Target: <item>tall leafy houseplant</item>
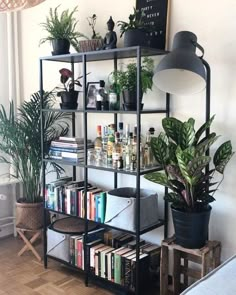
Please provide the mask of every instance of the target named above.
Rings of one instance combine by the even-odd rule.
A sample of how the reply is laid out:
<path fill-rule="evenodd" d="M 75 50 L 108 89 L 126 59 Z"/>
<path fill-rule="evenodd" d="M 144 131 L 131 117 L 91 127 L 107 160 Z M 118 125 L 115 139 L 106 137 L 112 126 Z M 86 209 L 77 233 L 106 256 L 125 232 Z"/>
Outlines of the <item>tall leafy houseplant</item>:
<path fill-rule="evenodd" d="M 0 146 L 0 150 L 2 153 L 0 157 L 0 162 L 9 164 L 14 171 L 11 176 L 18 179 L 22 183 L 24 195 L 24 198 L 17 201 L 21 203 L 38 203 L 42 202 L 41 193 L 41 172 L 42 160 L 41 137 L 41 131 L 40 94 L 37 92 L 32 95 L 29 101 L 25 101 L 18 109 L 16 113 L 13 102 L 10 103 L 9 113 L 1 104 L 0 111 L 0 135 L 1 139 Z M 43 126 L 45 135 L 44 142 L 44 149 L 45 155 L 48 153 L 51 141 L 59 137 L 67 134 L 69 126 L 69 115 L 65 113 L 45 112 L 45 117 Z M 54 95 L 51 93 L 45 93 L 43 97 L 44 108 L 51 108 L 54 103 Z M 62 168 L 54 163 L 54 170 L 58 173 L 62 172 Z M 30 219 L 29 215 L 26 215 L 27 219 Z M 30 226 L 26 225 L 26 229 Z M 42 220 L 42 213 L 40 217 Z"/>
<path fill-rule="evenodd" d="M 60 15 L 58 11 L 59 5 L 54 9 L 50 8 L 49 12 L 49 16 L 46 17 L 46 22 L 40 24 L 44 30 L 48 32 L 48 36 L 40 40 L 40 45 L 48 41 L 52 43 L 53 49 L 53 54 L 65 54 L 69 53 L 70 44 L 79 52 L 78 38 L 85 36 L 77 31 L 76 27 L 78 23 L 73 15 L 78 11 L 76 6 L 70 13 L 69 9 L 63 11 Z"/>
<path fill-rule="evenodd" d="M 205 136 L 205 131 L 210 127 L 214 117 L 204 124 L 196 131 L 194 127 L 195 121 L 192 117 L 187 122 L 182 122 L 175 118 L 167 118 L 163 119 L 162 123 L 165 133 L 161 132 L 158 137 L 152 138 L 151 143 L 152 151 L 157 161 L 161 166 L 164 172 L 156 172 L 145 175 L 145 178 L 158 184 L 168 187 L 171 191 L 165 196 L 165 200 L 171 203 L 174 222 L 177 239 L 180 244 L 191 248 L 195 247 L 194 243 L 186 240 L 190 237 L 178 237 L 178 230 L 180 225 L 178 220 L 183 212 L 182 216 L 191 218 L 182 220 L 182 224 L 190 228 L 190 219 L 194 216 L 199 216 L 203 220 L 209 221 L 209 216 L 204 217 L 204 213 L 209 213 L 211 208 L 208 204 L 214 201 L 214 194 L 223 180 L 225 167 L 233 155 L 231 142 L 227 141 L 221 144 L 217 149 L 212 157 L 205 154 L 208 150 L 215 142 L 219 137 L 213 132 Z M 207 238 L 208 228 L 201 228 L 200 223 L 195 220 L 194 228 L 190 230 L 196 239 L 200 240 L 198 247 L 202 246 Z M 222 178 L 219 182 L 214 179 L 216 173 L 222 174 Z M 189 230 L 182 229 L 181 236 Z M 206 169 L 210 164 L 210 170 Z M 204 236 L 200 237 L 203 233 Z"/>

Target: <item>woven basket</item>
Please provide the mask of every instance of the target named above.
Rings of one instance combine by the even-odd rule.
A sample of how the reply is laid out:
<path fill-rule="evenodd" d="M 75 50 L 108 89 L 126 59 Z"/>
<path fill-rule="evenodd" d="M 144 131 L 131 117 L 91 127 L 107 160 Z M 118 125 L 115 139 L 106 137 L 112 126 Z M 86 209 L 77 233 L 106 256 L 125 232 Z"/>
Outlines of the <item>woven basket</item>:
<path fill-rule="evenodd" d="M 89 40 L 85 40 L 79 41 L 79 50 L 82 52 L 93 51 L 101 49 L 103 45 L 103 40 L 101 39 L 93 39 Z"/>
<path fill-rule="evenodd" d="M 0 0 L 0 12 L 7 11 L 11 11 L 23 9 L 32 7 L 37 5 L 46 0 Z"/>
<path fill-rule="evenodd" d="M 85 225 L 85 221 L 77 218 L 75 217 L 67 217 L 65 218 L 59 219 L 50 225 L 50 228 L 55 231 L 62 233 L 75 234 L 79 234 L 84 233 Z M 88 221 L 88 231 L 94 230 L 95 229 L 97 225 L 92 222 Z"/>
<path fill-rule="evenodd" d="M 17 201 L 16 206 L 16 227 L 24 229 L 34 230 L 39 229 L 43 227 L 43 203 L 18 203 Z"/>

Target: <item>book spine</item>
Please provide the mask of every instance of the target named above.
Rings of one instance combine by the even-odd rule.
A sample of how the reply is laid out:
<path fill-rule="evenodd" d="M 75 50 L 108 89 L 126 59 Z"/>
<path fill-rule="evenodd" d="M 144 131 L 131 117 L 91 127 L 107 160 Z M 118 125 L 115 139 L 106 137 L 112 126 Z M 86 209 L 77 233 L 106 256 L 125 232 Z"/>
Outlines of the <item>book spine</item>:
<path fill-rule="evenodd" d="M 118 284 L 121 284 L 121 256 L 117 254 L 115 254 L 114 257 L 114 266 L 115 264 L 114 273 L 114 282 Z"/>
<path fill-rule="evenodd" d="M 101 199 L 101 223 L 104 223 L 105 219 L 106 205 L 106 192 L 102 192 L 100 193 Z"/>
<path fill-rule="evenodd" d="M 82 247 L 83 249 L 82 239 L 78 239 L 80 240 L 77 240 L 78 257 L 78 268 L 82 268 Z"/>
<path fill-rule="evenodd" d="M 131 260 L 127 258 L 125 258 L 124 265 L 124 285 L 125 287 L 130 288 L 131 282 Z"/>

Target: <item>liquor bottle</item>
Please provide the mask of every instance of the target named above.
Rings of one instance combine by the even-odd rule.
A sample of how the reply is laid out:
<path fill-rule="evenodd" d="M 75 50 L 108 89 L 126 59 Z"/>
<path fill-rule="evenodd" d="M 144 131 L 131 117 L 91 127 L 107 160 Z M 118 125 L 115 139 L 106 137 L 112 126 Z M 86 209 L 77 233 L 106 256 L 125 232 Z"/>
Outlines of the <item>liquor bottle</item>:
<path fill-rule="evenodd" d="M 108 126 L 104 126 L 103 128 L 102 141 L 102 147 L 103 151 L 107 151 L 108 134 Z"/>
<path fill-rule="evenodd" d="M 114 169 L 117 169 L 118 167 L 118 162 L 122 154 L 122 147 L 119 140 L 119 132 L 115 132 L 115 143 L 113 144 L 112 159 L 112 165 Z"/>
<path fill-rule="evenodd" d="M 113 145 L 115 141 L 114 133 L 115 129 L 115 125 L 114 124 L 110 124 L 109 127 L 108 137 L 107 148 L 107 164 L 110 165 L 112 164 L 112 159 Z"/>
<path fill-rule="evenodd" d="M 151 148 L 150 148 L 150 165 L 153 166 L 157 165 L 157 163 L 154 156 L 152 151 Z M 156 136 L 155 135 L 155 129 L 152 127 L 149 128 L 150 138 L 150 147 L 151 147 L 151 141 L 152 137 Z"/>
<path fill-rule="evenodd" d="M 125 133 L 123 141 L 124 141 L 124 144 L 127 144 L 128 143 L 128 139 L 130 134 L 130 124 L 126 124 L 125 129 Z"/>
<path fill-rule="evenodd" d="M 131 160 L 130 165 L 130 170 L 132 171 L 136 170 L 137 164 L 137 128 L 135 125 L 134 130 L 134 134 L 133 139 L 131 144 L 132 144 Z"/>
<path fill-rule="evenodd" d="M 126 170 L 130 170 L 131 161 L 132 149 L 133 133 L 131 132 L 130 131 L 127 144 L 125 146 L 125 168 Z"/>
<path fill-rule="evenodd" d="M 124 143 L 123 142 L 123 138 L 124 136 L 123 129 L 123 122 L 119 122 L 118 126 L 118 130 L 120 137 L 120 142 Z"/>
<path fill-rule="evenodd" d="M 96 131 L 97 129 L 97 136 L 94 142 L 94 144 L 95 152 L 97 153 L 102 151 L 102 142 L 101 129 L 101 125 L 98 125 Z"/>
<path fill-rule="evenodd" d="M 144 167 L 146 168 L 151 166 L 152 160 L 152 155 L 150 139 L 151 139 L 149 130 L 146 135 L 146 141 L 144 147 Z"/>
<path fill-rule="evenodd" d="M 95 156 L 95 163 L 96 165 L 100 165 L 101 164 L 102 154 L 102 142 L 101 129 L 101 125 L 98 125 L 97 128 L 97 136 L 94 142 L 94 147 L 95 153 L 94 158 Z"/>

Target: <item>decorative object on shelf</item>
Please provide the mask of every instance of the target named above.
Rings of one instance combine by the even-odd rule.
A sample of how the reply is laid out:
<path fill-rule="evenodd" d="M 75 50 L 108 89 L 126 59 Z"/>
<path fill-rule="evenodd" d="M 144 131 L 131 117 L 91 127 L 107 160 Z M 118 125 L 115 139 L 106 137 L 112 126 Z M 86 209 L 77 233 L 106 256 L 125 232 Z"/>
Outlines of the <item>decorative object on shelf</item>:
<path fill-rule="evenodd" d="M 79 43 L 79 47 L 80 51 L 84 52 L 88 51 L 92 51 L 99 50 L 102 48 L 103 48 L 103 40 L 99 33 L 96 32 L 95 29 L 96 22 L 97 18 L 96 14 L 91 15 L 93 16 L 87 18 L 89 25 L 90 26 L 92 30 L 92 35 L 90 40 L 88 37 L 85 38 L 89 40 L 80 40 Z"/>
<path fill-rule="evenodd" d="M 73 15 L 77 12 L 77 5 L 70 13 L 69 9 L 65 10 L 59 15 L 58 11 L 59 5 L 53 10 L 51 7 L 49 11 L 49 16 L 46 17 L 46 22 L 40 24 L 44 30 L 48 32 L 48 36 L 40 40 L 40 44 L 50 41 L 53 48 L 52 55 L 69 54 L 70 44 L 79 52 L 78 38 L 85 36 L 77 31 L 76 26 L 78 22 Z"/>
<path fill-rule="evenodd" d="M 100 82 L 88 82 L 87 85 L 87 89 L 86 94 L 87 92 L 86 103 L 86 108 L 89 109 L 99 109 L 99 104 L 101 108 L 101 101 L 100 99 L 100 103 L 97 104 L 97 95 L 99 87 Z"/>
<path fill-rule="evenodd" d="M 16 205 L 16 226 L 26 229 L 37 229 L 43 226 L 43 204 L 41 196 L 41 186 L 42 152 L 40 140 L 41 136 L 41 123 L 40 118 L 41 114 L 40 107 L 40 94 L 37 92 L 32 95 L 29 101 L 24 101 L 16 114 L 13 102 L 10 103 L 9 111 L 8 113 L 2 105 L 0 111 L 0 135 L 3 139 L 0 145 L 0 151 L 4 153 L 0 157 L 0 162 L 9 164 L 15 170 L 11 176 L 17 179 L 22 183 L 24 194 L 23 199 L 18 199 Z M 44 125 L 45 143 L 44 148 L 45 156 L 48 152 L 51 141 L 61 135 L 64 135 L 68 133 L 70 115 L 62 113 L 46 112 L 45 115 Z M 43 98 L 43 103 L 45 108 L 51 108 L 53 105 L 54 95 L 51 93 L 44 93 Z M 53 163 L 53 168 L 59 173 L 63 172 L 63 168 Z"/>
<path fill-rule="evenodd" d="M 154 0 L 150 1 L 144 0 L 136 0 L 136 9 L 139 11 L 144 11 L 145 13 L 142 18 L 143 22 L 151 27 L 151 32 L 150 30 L 147 34 L 149 42 L 150 43 L 148 43 L 151 48 L 155 48 L 164 50 L 166 47 L 166 41 L 168 37 L 168 20 L 169 16 L 168 11 L 169 13 L 168 5 L 169 7 L 169 1 L 167 0 Z"/>
<path fill-rule="evenodd" d="M 123 96 L 124 106 L 124 110 L 136 110 L 137 106 L 137 67 L 136 63 L 131 63 L 126 66 L 127 70 L 117 70 L 113 72 L 109 75 L 109 79 L 111 84 L 115 84 L 114 88 L 115 88 L 119 95 L 121 92 Z M 142 109 L 143 105 L 142 100 L 143 93 L 146 93 L 148 89 L 152 89 L 153 82 L 152 81 L 154 67 L 154 63 L 153 59 L 148 57 L 144 57 L 141 67 L 141 86 L 140 93 L 140 108 Z"/>
<path fill-rule="evenodd" d="M 114 31 L 113 31 L 115 23 L 114 22 L 112 18 L 112 16 L 110 16 L 110 18 L 107 23 L 108 32 L 107 32 L 103 41 L 104 42 L 103 49 L 111 49 L 116 48 L 117 38 L 116 32 Z"/>
<path fill-rule="evenodd" d="M 172 117 L 162 119 L 162 125 L 165 133 L 161 132 L 158 137 L 151 138 L 151 147 L 154 155 L 157 161 L 165 172 L 156 172 L 145 175 L 145 178 L 156 183 L 167 187 L 172 191 L 165 196 L 165 200 L 171 203 L 172 213 L 175 230 L 176 242 L 182 246 L 188 248 L 201 248 L 205 243 L 208 238 L 208 226 L 211 209 L 210 203 L 214 201 L 214 194 L 223 180 L 215 182 L 213 177 L 216 171 L 223 176 L 225 167 L 234 153 L 232 150 L 231 142 L 227 141 L 220 145 L 214 154 L 212 163 L 211 163 L 212 158 L 206 153 L 219 137 L 214 132 L 204 137 L 203 134 L 210 126 L 215 116 L 205 123 L 196 132 L 194 128 L 195 121 L 192 117 L 188 121 L 184 122 Z M 211 164 L 211 170 L 205 169 Z M 214 186 L 218 183 L 217 187 Z"/>
<path fill-rule="evenodd" d="M 77 79 L 73 80 L 73 72 L 66 68 L 63 68 L 59 70 L 60 75 L 61 73 L 60 80 L 63 85 L 63 88 L 59 87 L 56 87 L 56 90 L 59 90 L 56 95 L 61 97 L 61 109 L 77 109 L 78 104 L 77 102 L 79 91 L 74 90 L 75 85 L 81 87 L 82 85 L 79 80 L 84 76 L 79 76 Z"/>
<path fill-rule="evenodd" d="M 45 0 L 10 0 L 1 0 L 0 3 L 0 12 L 7 12 L 20 10 L 33 7 L 45 1 Z"/>
<path fill-rule="evenodd" d="M 145 14 L 143 11 L 140 12 L 134 8 L 134 13 L 129 15 L 129 22 L 119 21 L 118 22 L 118 26 L 120 26 L 120 33 L 121 33 L 120 37 L 124 36 L 124 47 L 139 46 L 144 46 L 148 47 L 149 46 L 149 42 L 147 34 L 147 32 L 149 32 L 151 27 L 150 26 L 145 24 L 143 20 L 143 18 Z"/>

